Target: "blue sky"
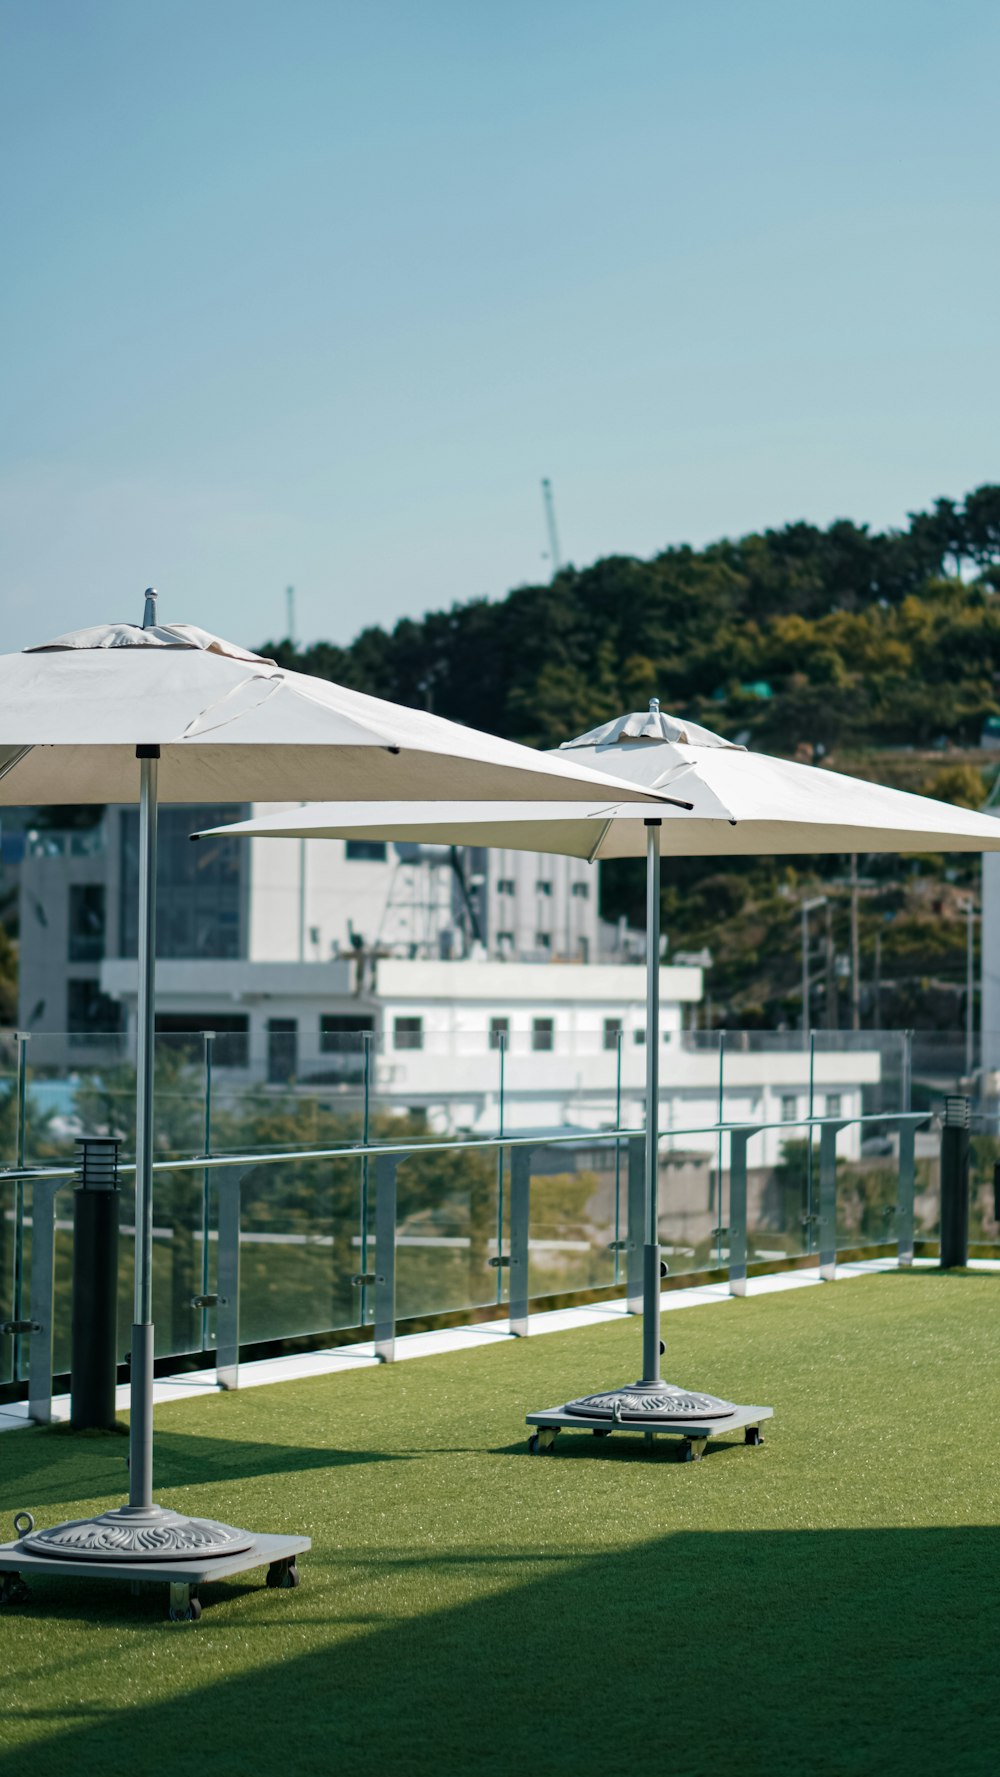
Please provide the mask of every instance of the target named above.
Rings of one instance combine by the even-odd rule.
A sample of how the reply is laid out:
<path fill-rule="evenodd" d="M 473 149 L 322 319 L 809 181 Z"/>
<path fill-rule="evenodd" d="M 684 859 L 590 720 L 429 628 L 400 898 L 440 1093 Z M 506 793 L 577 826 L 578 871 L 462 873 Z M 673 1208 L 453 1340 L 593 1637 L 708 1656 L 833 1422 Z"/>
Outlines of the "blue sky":
<path fill-rule="evenodd" d="M 299 635 L 347 640 L 361 628 L 546 576 L 539 477 L 553 479 L 564 555 L 580 565 L 612 550 L 641 552 L 803 517 L 900 523 L 911 508 L 1000 476 L 996 83 L 1000 57 L 1000 7 L 975 0 L 704 1 L 570 0 L 276 1 L 7 0 L 0 13 L 0 329 L 0 648 L 108 617 L 140 616 L 142 586 L 157 583 L 164 618 L 197 622 L 251 644 L 284 630 L 284 586 L 295 583 Z"/>

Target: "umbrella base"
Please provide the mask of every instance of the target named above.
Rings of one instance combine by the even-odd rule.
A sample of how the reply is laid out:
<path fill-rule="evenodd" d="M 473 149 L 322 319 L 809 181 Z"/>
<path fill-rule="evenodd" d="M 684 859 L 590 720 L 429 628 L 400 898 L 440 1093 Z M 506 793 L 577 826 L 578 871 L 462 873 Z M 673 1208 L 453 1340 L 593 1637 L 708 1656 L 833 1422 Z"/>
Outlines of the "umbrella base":
<path fill-rule="evenodd" d="M 210 1520 L 191 1518 L 155 1505 L 137 1508 L 126 1504 L 91 1518 L 65 1522 L 37 1532 L 32 1528 L 19 1545 L 33 1554 L 72 1561 L 127 1563 L 217 1558 L 251 1551 L 255 1540 L 252 1533 Z"/>
<path fill-rule="evenodd" d="M 585 1418 L 646 1425 L 662 1421 L 692 1421 L 709 1417 L 715 1420 L 730 1416 L 736 1411 L 734 1405 L 711 1395 L 684 1390 L 673 1384 L 658 1380 L 641 1380 L 623 1387 L 586 1396 L 566 1404 L 564 1411 Z"/>
<path fill-rule="evenodd" d="M 671 1418 L 642 1407 L 629 1414 L 616 1414 L 601 1403 L 617 1402 L 635 1395 L 636 1386 L 576 1400 L 548 1410 L 527 1414 L 526 1423 L 533 1428 L 527 1444 L 534 1454 L 553 1453 L 559 1432 L 587 1432 L 602 1439 L 619 1432 L 641 1432 L 647 1445 L 662 1437 L 680 1439 L 685 1460 L 698 1460 L 703 1455 L 709 1439 L 743 1429 L 745 1444 L 755 1446 L 763 1444 L 762 1423 L 774 1416 L 772 1407 L 717 1402 L 722 1412 L 694 1411 L 681 1415 L 675 1411 Z M 713 1402 L 715 1397 L 691 1394 L 662 1385 L 660 1405 L 665 1405 L 668 1392 L 674 1400 Z"/>
<path fill-rule="evenodd" d="M 130 1583 L 133 1593 L 152 1585 L 162 1585 L 170 1621 L 197 1622 L 203 1612 L 198 1588 L 203 1584 L 226 1579 L 251 1570 L 267 1567 L 267 1587 L 292 1588 L 300 1583 L 296 1556 L 311 1549 L 308 1537 L 264 1534 L 253 1537 L 248 1547 L 239 1552 L 206 1557 L 151 1558 L 141 1560 L 99 1559 L 61 1556 L 50 1550 L 43 1554 L 27 1546 L 29 1538 L 0 1546 L 0 1607 L 10 1608 L 31 1601 L 31 1582 L 36 1578 L 117 1580 Z"/>

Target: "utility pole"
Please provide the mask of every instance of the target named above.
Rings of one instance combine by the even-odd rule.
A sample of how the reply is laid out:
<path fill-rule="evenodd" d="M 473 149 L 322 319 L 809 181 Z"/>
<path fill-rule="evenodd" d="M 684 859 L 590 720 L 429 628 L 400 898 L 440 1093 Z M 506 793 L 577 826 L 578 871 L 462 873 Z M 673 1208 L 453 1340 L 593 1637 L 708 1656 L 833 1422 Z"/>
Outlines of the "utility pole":
<path fill-rule="evenodd" d="M 294 586 L 289 585 L 286 589 L 287 629 L 287 638 L 294 647 L 296 641 L 295 630 L 294 595 Z"/>
<path fill-rule="evenodd" d="M 817 897 L 801 903 L 800 910 L 802 922 L 801 939 L 802 1007 L 803 1047 L 808 1045 L 808 1034 L 811 1027 L 809 913 L 826 905 L 826 897 Z"/>
<path fill-rule="evenodd" d="M 851 892 L 850 909 L 851 987 L 851 1025 L 853 1030 L 861 1030 L 860 1005 L 860 968 L 858 859 L 856 853 L 851 855 L 850 888 Z"/>
<path fill-rule="evenodd" d="M 828 1030 L 835 1030 L 838 1026 L 837 986 L 836 979 L 836 960 L 833 930 L 833 910 L 831 902 L 827 899 L 826 906 L 826 1022 Z"/>
<path fill-rule="evenodd" d="M 558 575 L 562 566 L 556 522 L 554 500 L 551 484 L 549 478 L 543 478 L 541 482 L 542 496 L 548 536 L 552 580 Z"/>

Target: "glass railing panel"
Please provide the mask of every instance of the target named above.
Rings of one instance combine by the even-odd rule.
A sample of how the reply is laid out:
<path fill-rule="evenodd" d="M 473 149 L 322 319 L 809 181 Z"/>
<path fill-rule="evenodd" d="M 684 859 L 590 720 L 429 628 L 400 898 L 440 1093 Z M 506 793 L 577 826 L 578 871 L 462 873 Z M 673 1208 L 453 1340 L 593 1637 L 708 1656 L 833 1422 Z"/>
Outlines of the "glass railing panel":
<path fill-rule="evenodd" d="M 671 1278 L 715 1263 L 716 1239 L 712 1231 L 718 1226 L 719 1189 L 720 1185 L 718 1137 L 711 1130 L 699 1135 L 681 1135 L 669 1142 L 661 1143 L 659 1157 L 659 1236 L 662 1256 Z"/>
<path fill-rule="evenodd" d="M 18 1154 L 18 1043 L 12 1032 L 0 1032 L 0 1167 L 15 1166 Z"/>
<path fill-rule="evenodd" d="M 173 1172 L 158 1172 L 154 1179 L 153 1214 L 153 1313 L 156 1355 L 183 1355 L 201 1349 L 202 1311 L 194 1306 L 193 1298 L 201 1293 L 202 1174 L 186 1169 Z M 131 1242 L 133 1263 L 135 1241 Z"/>
<path fill-rule="evenodd" d="M 71 1365 L 72 1262 L 73 1258 L 73 1184 L 69 1184 L 57 1193 L 55 1200 L 53 1283 L 53 1374 L 69 1372 Z M 22 1345 L 22 1372 L 26 1374 L 27 1345 Z M 26 1240 L 26 1263 L 30 1279 L 30 1240 Z"/>
<path fill-rule="evenodd" d="M 281 1161 L 256 1168 L 247 1174 L 242 1185 L 240 1248 L 240 1344 L 299 1336 L 356 1326 L 360 1311 L 360 1291 L 351 1281 L 360 1269 L 360 1158 L 351 1156 L 341 1159 Z"/>
<path fill-rule="evenodd" d="M 914 1237 L 916 1242 L 923 1240 L 934 1242 L 940 1240 L 940 1130 L 934 1128 L 923 1130 L 918 1128 L 915 1139 Z"/>
<path fill-rule="evenodd" d="M 748 1143 L 747 1181 L 748 1263 L 800 1257 L 817 1249 L 819 1197 L 819 1141 L 810 1141 L 808 1127 L 790 1122 L 764 1129 Z"/>
<path fill-rule="evenodd" d="M 895 1245 L 898 1236 L 896 1210 L 899 1187 L 899 1126 L 851 1123 L 837 1134 L 836 1210 L 837 1249 Z"/>
<path fill-rule="evenodd" d="M 14 1275 L 16 1228 L 16 1188 L 13 1182 L 0 1177 L 0 1325 L 13 1317 L 14 1301 Z M 0 1384 L 13 1380 L 14 1340 L 10 1334 L 0 1332 Z"/>
<path fill-rule="evenodd" d="M 535 1298 L 610 1287 L 616 1280 L 615 1254 L 612 1248 L 616 1229 L 615 1198 L 616 1170 L 619 1184 L 619 1226 L 623 1234 L 627 1227 L 627 1160 L 622 1153 L 616 1169 L 616 1143 L 595 1136 L 564 1143 L 539 1144 L 530 1148 L 531 1162 L 528 1275 L 529 1297 Z"/>
<path fill-rule="evenodd" d="M 507 1297 L 508 1273 L 490 1261 L 509 1253 L 509 1169 L 503 1148 L 490 1148 L 443 1151 L 431 1149 L 406 1155 L 397 1166 L 396 1297 L 397 1318 L 409 1319 L 485 1306 Z M 498 1251 L 498 1213 L 502 1214 L 502 1255 Z M 371 1192 L 374 1199 L 374 1165 Z"/>
<path fill-rule="evenodd" d="M 131 1159 L 134 1151 L 135 1081 L 134 1055 L 130 1041 L 122 1035 L 110 1034 L 79 1044 L 74 1034 L 46 1033 L 32 1035 L 27 1052 L 27 1120 L 25 1150 L 29 1164 L 44 1164 L 48 1159 L 64 1163 L 75 1159 L 77 1137 L 84 1134 L 115 1135 L 121 1142 L 121 1160 Z"/>
<path fill-rule="evenodd" d="M 995 1118 L 976 1118 L 974 1122 L 970 1145 L 970 1192 L 969 1237 L 972 1243 L 997 1244 L 1000 1240 L 1000 1136 Z"/>

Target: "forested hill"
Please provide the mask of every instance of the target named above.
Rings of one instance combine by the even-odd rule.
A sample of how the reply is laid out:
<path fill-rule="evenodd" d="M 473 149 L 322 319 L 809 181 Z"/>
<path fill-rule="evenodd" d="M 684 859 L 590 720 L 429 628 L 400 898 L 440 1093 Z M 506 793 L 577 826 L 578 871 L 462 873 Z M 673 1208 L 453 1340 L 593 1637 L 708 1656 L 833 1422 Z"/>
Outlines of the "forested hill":
<path fill-rule="evenodd" d="M 929 745 L 942 737 L 963 745 L 977 740 L 984 717 L 1000 711 L 1000 486 L 985 485 L 958 502 L 940 499 L 931 511 L 912 514 L 907 529 L 880 533 L 841 519 L 824 529 L 798 523 L 697 549 L 675 546 L 649 560 L 612 556 L 584 569 L 565 568 L 551 584 L 518 588 L 496 603 L 479 599 L 398 623 L 391 632 L 369 627 L 347 645 L 321 641 L 299 652 L 286 641 L 266 642 L 262 651 L 298 668 L 525 742 L 550 746 L 657 694 L 666 708 L 697 718 L 732 735 L 746 728 L 754 744 L 790 754 L 799 746 Z"/>

